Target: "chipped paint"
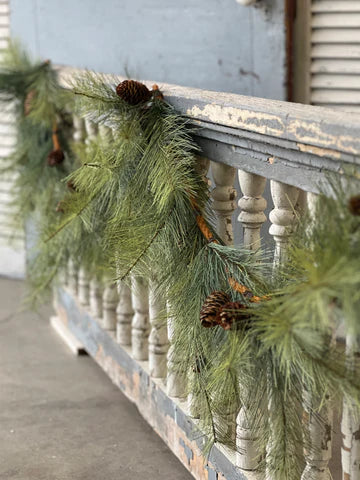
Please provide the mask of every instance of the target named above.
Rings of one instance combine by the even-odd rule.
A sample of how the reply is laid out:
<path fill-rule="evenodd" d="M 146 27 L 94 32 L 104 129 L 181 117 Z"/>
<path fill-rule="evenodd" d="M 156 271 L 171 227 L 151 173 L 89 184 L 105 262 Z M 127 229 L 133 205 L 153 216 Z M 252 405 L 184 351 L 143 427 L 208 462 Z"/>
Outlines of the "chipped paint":
<path fill-rule="evenodd" d="M 287 131 L 295 137 L 295 139 L 302 143 L 311 145 L 315 142 L 326 147 L 332 147 L 344 152 L 355 154 L 359 154 L 359 149 L 353 146 L 354 138 L 351 136 L 326 133 L 321 129 L 320 125 L 299 120 L 293 120 L 289 122 Z"/>
<path fill-rule="evenodd" d="M 196 105 L 186 111 L 187 115 L 196 118 L 205 118 L 212 122 L 220 124 L 253 131 L 257 133 L 279 137 L 283 135 L 286 129 L 285 125 L 282 119 L 276 115 L 251 111 L 232 107 L 227 107 L 214 104 L 208 104 L 201 108 Z"/>
<path fill-rule="evenodd" d="M 311 153 L 321 157 L 329 156 L 335 159 L 340 159 L 342 153 L 359 155 L 359 139 L 349 135 L 339 135 L 334 127 L 334 134 L 323 130 L 321 124 L 307 120 L 294 119 L 290 119 L 286 116 L 240 108 L 220 105 L 215 103 L 210 103 L 203 106 L 194 105 L 186 110 L 186 114 L 195 120 L 204 119 L 212 123 L 245 130 L 256 133 L 284 139 L 297 141 L 300 151 Z"/>
<path fill-rule="evenodd" d="M 310 153 L 315 155 L 319 157 L 329 157 L 337 159 L 341 159 L 341 153 L 333 150 L 319 147 L 317 147 L 310 145 L 306 145 L 301 143 L 297 143 L 298 148 L 301 152 Z"/>

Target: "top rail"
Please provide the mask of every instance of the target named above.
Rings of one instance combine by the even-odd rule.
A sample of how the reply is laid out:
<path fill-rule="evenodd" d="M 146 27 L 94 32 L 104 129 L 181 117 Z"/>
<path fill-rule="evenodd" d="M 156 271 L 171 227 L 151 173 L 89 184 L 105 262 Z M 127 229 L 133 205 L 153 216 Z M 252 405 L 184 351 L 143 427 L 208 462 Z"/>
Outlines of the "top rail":
<path fill-rule="evenodd" d="M 348 175 L 360 178 L 360 114 L 344 112 L 327 108 L 204 90 L 167 84 L 159 84 L 165 99 L 182 114 L 192 119 L 199 128 L 196 135 L 204 156 L 214 161 L 222 163 L 295 186 L 307 191 L 318 192 L 319 186 L 325 182 L 327 173 L 334 172 L 347 178 Z M 58 66 L 61 83 L 66 87 L 70 78 L 83 71 L 75 68 Z M 116 76 L 119 82 L 125 78 Z M 152 82 L 143 82 L 151 87 Z"/>

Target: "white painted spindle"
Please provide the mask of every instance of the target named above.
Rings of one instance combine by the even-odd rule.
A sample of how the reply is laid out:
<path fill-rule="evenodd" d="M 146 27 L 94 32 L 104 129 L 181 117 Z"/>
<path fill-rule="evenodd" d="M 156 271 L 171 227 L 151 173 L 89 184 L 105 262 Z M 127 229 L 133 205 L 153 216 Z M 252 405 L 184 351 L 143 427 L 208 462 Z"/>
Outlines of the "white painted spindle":
<path fill-rule="evenodd" d="M 79 142 L 83 141 L 84 137 L 84 125 L 86 134 L 85 143 L 89 143 L 97 134 L 97 128 L 95 124 L 87 119 L 86 119 L 84 124 L 78 117 L 74 117 L 74 131 L 73 135 L 74 141 Z M 79 269 L 78 282 L 78 295 L 80 303 L 84 306 L 89 306 L 90 302 L 90 277 L 88 271 L 82 264 Z"/>
<path fill-rule="evenodd" d="M 78 272 L 74 261 L 71 257 L 68 262 L 67 281 L 68 281 L 67 285 L 70 292 L 72 296 L 77 296 L 78 288 Z"/>
<path fill-rule="evenodd" d="M 227 246 L 233 244 L 233 236 L 232 215 L 236 208 L 236 191 L 234 187 L 234 181 L 236 172 L 235 168 L 219 163 L 211 162 L 211 165 L 215 186 L 211 193 L 213 200 L 213 207 L 216 213 L 217 219 L 217 232 Z"/>
<path fill-rule="evenodd" d="M 89 292 L 90 294 L 89 276 L 87 271 L 83 266 L 79 268 L 78 277 L 78 297 L 80 304 L 84 306 L 84 307 L 89 306 L 90 301 Z"/>
<path fill-rule="evenodd" d="M 328 465 L 332 455 L 333 410 L 328 400 L 321 399 L 312 397 L 306 389 L 303 393 L 304 400 L 305 422 L 308 428 L 309 445 L 307 450 L 305 450 L 305 467 L 300 480 L 331 480 L 332 478 Z M 307 228 L 312 229 L 312 221 L 320 221 L 316 216 L 316 209 L 317 195 L 309 192 L 307 195 L 307 207 L 309 211 L 311 221 Z M 321 410 L 319 408 L 321 401 Z M 335 336 L 333 340 L 335 343 Z"/>
<path fill-rule="evenodd" d="M 219 163 L 211 162 L 211 166 L 215 187 L 211 193 L 213 200 L 213 207 L 216 213 L 217 225 L 217 233 L 226 245 L 233 245 L 233 232 L 232 217 L 237 206 L 236 201 L 237 193 L 234 184 L 236 172 L 235 168 Z M 226 424 L 227 433 L 235 442 L 236 434 L 236 419 L 238 411 L 237 405 L 230 405 L 226 414 Z M 222 419 L 215 419 L 215 421 L 225 421 Z M 225 430 L 223 424 L 221 429 Z"/>
<path fill-rule="evenodd" d="M 95 276 L 90 280 L 90 310 L 92 315 L 97 319 L 101 319 L 103 315 L 103 292 L 104 290 L 102 282 Z"/>
<path fill-rule="evenodd" d="M 204 181 L 209 187 L 211 183 L 207 176 L 208 171 L 210 166 L 210 161 L 208 158 L 201 156 L 197 156 L 196 168 L 198 172 L 201 176 Z M 188 411 L 192 418 L 199 418 L 199 412 L 195 398 L 190 388 L 189 387 L 189 392 L 187 400 L 188 406 Z M 196 377 L 198 374 L 198 370 L 199 366 L 195 358 L 191 371 L 189 373 L 189 386 L 196 381 Z"/>
<path fill-rule="evenodd" d="M 253 250 L 255 250 L 261 246 L 261 239 L 260 232 L 262 224 L 266 221 L 266 217 L 264 211 L 267 205 L 266 199 L 262 197 L 266 184 L 266 178 L 260 176 L 255 174 L 239 170 L 238 175 L 240 187 L 244 196 L 239 200 L 238 204 L 241 210 L 238 220 L 242 223 L 244 233 L 243 242 L 245 246 Z"/>
<path fill-rule="evenodd" d="M 167 308 L 168 313 L 167 318 L 167 323 L 168 337 L 170 345 L 167 355 L 167 394 L 171 397 L 182 399 L 186 399 L 186 388 L 187 382 L 185 373 L 179 372 L 178 365 L 174 349 L 173 341 L 174 337 L 174 323 L 171 313 L 171 307 L 168 303 Z"/>
<path fill-rule="evenodd" d="M 327 399 L 322 407 L 319 411 L 319 400 L 312 398 L 305 390 L 304 394 L 306 421 L 308 428 L 310 446 L 309 450 L 305 451 L 305 457 L 306 465 L 300 480 L 332 480 L 332 476 L 329 469 L 328 464 L 331 457 L 333 412 Z"/>
<path fill-rule="evenodd" d="M 274 209 L 270 213 L 270 219 L 272 224 L 269 231 L 271 235 L 273 235 L 275 242 L 275 247 L 274 264 L 276 265 L 282 262 L 286 259 L 286 248 L 291 235 L 296 218 L 295 208 L 297 204 L 300 190 L 293 186 L 282 183 L 277 181 L 271 180 L 271 193 L 274 205 Z"/>
<path fill-rule="evenodd" d="M 244 246 L 252 250 L 258 249 L 261 245 L 261 237 L 260 233 L 262 224 L 267 220 L 264 211 L 267 205 L 266 200 L 262 197 L 266 184 L 266 178 L 250 173 L 243 171 L 238 171 L 239 184 L 244 196 L 238 201 L 241 211 L 238 219 L 242 223 L 244 233 L 243 240 Z M 240 410 L 236 419 L 236 465 L 243 470 L 253 471 L 258 468 L 261 457 L 256 447 L 258 433 L 250 427 L 249 420 L 247 413 L 247 407 L 245 404 Z M 242 398 L 251 401 L 251 392 L 246 392 L 244 388 L 240 385 L 242 392 Z"/>
<path fill-rule="evenodd" d="M 342 470 L 342 480 L 360 480 L 360 418 L 358 413 L 358 408 L 355 404 L 349 405 L 345 400 L 343 403 L 343 408 L 341 426 L 341 431 L 343 440 L 341 452 Z M 354 334 L 348 333 L 346 336 L 346 353 L 348 368 L 352 371 L 354 360 L 360 356 L 360 350 L 359 341 Z"/>
<path fill-rule="evenodd" d="M 155 293 L 155 285 L 150 284 L 149 293 L 149 317 L 151 328 L 149 339 L 149 363 L 150 375 L 155 378 L 166 378 L 167 370 L 167 352 L 169 347 L 167 333 L 167 324 L 160 318 L 166 310 L 166 299 L 158 298 Z"/>
<path fill-rule="evenodd" d="M 115 333 L 117 320 L 116 315 L 116 310 L 118 302 L 118 298 L 117 285 L 109 280 L 104 288 L 103 297 L 103 310 L 102 323 L 101 321 L 102 326 L 105 330 L 114 331 Z"/>
<path fill-rule="evenodd" d="M 120 345 L 131 345 L 131 324 L 134 313 L 132 306 L 131 291 L 128 285 L 124 283 L 119 281 L 118 286 L 119 300 L 116 311 L 117 321 L 117 327 L 116 331 L 117 341 Z"/>
<path fill-rule="evenodd" d="M 149 311 L 148 290 L 148 286 L 145 280 L 139 277 L 132 277 L 132 303 L 134 311 L 134 315 L 132 321 L 132 354 L 135 360 L 148 360 L 148 349 L 149 343 L 148 339 L 149 331 Z"/>

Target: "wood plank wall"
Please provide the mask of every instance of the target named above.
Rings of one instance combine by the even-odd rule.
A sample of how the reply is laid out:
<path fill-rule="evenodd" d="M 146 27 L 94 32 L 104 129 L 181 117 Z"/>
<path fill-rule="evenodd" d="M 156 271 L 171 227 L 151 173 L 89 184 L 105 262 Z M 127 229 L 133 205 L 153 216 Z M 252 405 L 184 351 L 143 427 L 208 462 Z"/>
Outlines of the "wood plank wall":
<path fill-rule="evenodd" d="M 311 0 L 311 52 L 310 103 L 327 107 L 344 109 L 352 111 L 360 111 L 360 0 Z"/>

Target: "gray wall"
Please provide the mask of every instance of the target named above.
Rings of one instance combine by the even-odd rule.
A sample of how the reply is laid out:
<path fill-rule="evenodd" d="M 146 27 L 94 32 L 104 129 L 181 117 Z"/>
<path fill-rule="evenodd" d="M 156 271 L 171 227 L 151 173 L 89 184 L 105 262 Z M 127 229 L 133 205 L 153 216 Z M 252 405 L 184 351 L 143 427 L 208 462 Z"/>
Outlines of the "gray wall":
<path fill-rule="evenodd" d="M 233 0 L 27 0 L 10 0 L 12 35 L 19 38 L 37 57 L 50 58 L 53 62 L 145 79 L 213 90 L 278 99 L 285 99 L 284 75 L 285 43 L 283 0 L 262 0 L 269 3 L 267 9 L 241 6 Z"/>
<path fill-rule="evenodd" d="M 284 0 L 261 0 L 265 8 L 242 7 L 234 0 L 30 0 L 10 0 L 11 14 L 11 32 L 13 36 L 19 38 L 35 56 L 50 59 L 55 63 L 80 67 L 137 78 L 169 83 L 206 89 L 282 100 L 286 98 L 285 86 L 285 53 Z M 236 211 L 234 215 L 234 228 L 237 242 L 242 234 Z M 261 231 L 265 239 L 269 238 L 267 232 L 270 224 L 266 223 Z M 240 191 L 237 180 L 235 187 Z"/>

